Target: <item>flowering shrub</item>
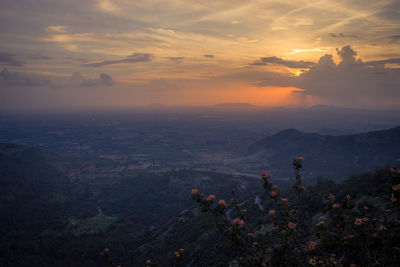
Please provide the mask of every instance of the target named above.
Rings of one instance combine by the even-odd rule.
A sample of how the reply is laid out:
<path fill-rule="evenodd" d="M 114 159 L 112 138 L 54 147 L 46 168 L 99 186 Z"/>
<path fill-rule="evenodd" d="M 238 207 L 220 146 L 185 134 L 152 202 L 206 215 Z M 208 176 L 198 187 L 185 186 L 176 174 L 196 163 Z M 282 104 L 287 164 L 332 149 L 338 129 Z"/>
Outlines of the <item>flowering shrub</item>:
<path fill-rule="evenodd" d="M 306 188 L 302 184 L 302 177 L 300 172 L 304 158 L 298 157 L 293 162 L 295 174 L 295 181 L 293 187 L 295 197 L 291 200 L 282 196 L 281 190 L 270 182 L 270 175 L 263 171 L 261 179 L 266 197 L 270 197 L 270 207 L 267 211 L 262 225 L 253 225 L 248 223 L 249 219 L 237 200 L 233 197 L 228 206 L 225 200 L 214 201 L 217 197 L 213 195 L 204 198 L 196 189 L 192 189 L 192 197 L 198 204 L 202 211 L 211 213 L 217 227 L 220 232 L 230 240 L 237 254 L 237 263 L 242 266 L 396 266 L 400 266 L 400 214 L 399 210 L 400 188 L 400 169 L 391 169 L 392 181 L 392 193 L 387 199 L 366 203 L 367 200 L 354 198 L 348 194 L 344 197 L 340 198 L 332 194 L 326 195 L 323 210 L 312 213 L 304 200 L 308 197 Z M 233 219 L 228 216 L 234 209 L 239 216 Z"/>

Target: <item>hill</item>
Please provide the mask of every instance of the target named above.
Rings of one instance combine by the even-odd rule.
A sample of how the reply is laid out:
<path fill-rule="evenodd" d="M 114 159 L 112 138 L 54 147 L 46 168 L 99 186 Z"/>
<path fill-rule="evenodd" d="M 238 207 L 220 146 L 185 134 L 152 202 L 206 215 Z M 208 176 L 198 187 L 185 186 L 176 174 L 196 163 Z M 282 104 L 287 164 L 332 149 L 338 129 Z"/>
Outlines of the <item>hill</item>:
<path fill-rule="evenodd" d="M 271 253 L 276 256 L 274 266 L 283 266 L 283 255 L 279 255 L 276 250 L 269 250 L 272 246 L 276 249 L 282 245 L 278 230 L 268 212 L 272 209 L 278 209 L 279 205 L 270 196 L 268 189 L 263 193 L 256 189 L 250 198 L 238 198 L 240 205 L 239 209 L 235 208 L 236 204 L 228 204 L 225 216 L 234 218 L 238 216 L 246 221 L 243 228 L 236 229 L 231 221 L 220 233 L 217 229 L 220 225 L 221 221 L 210 213 L 203 213 L 197 208 L 188 210 L 178 218 L 169 222 L 164 228 L 155 231 L 144 240 L 137 256 L 143 262 L 149 258 L 156 264 L 161 265 L 168 263 L 173 266 L 174 256 L 172 252 L 184 248 L 186 253 L 177 266 L 230 266 L 262 266 L 257 264 L 251 265 L 247 264 L 237 265 L 235 260 L 243 256 L 233 244 L 235 240 L 228 236 L 224 236 L 225 231 L 238 230 L 234 233 L 239 234 L 250 243 L 256 240 L 258 249 L 256 257 L 263 253 Z M 388 221 L 395 221 L 396 212 L 383 216 L 383 210 L 390 209 L 396 209 L 390 200 L 392 192 L 393 174 L 390 168 L 380 168 L 373 171 L 352 176 L 339 183 L 328 180 L 320 179 L 314 184 L 307 187 L 305 193 L 299 198 L 295 190 L 288 188 L 280 188 L 280 196 L 290 200 L 286 211 L 306 208 L 309 222 L 301 227 L 314 229 L 319 220 L 328 220 L 331 216 L 335 217 L 335 211 L 328 207 L 336 202 L 328 198 L 333 195 L 338 203 L 350 194 L 351 200 L 347 208 L 350 213 L 356 213 L 356 217 L 374 217 L 375 227 L 379 227 L 379 223 L 385 223 L 389 225 Z M 389 241 L 398 244 L 399 225 L 395 223 L 385 237 Z M 364 244 L 358 241 L 354 245 L 353 257 L 362 257 L 356 260 L 361 261 L 367 258 L 359 250 Z M 331 242 L 331 253 L 342 250 L 343 240 L 333 238 Z M 379 255 L 386 254 L 386 260 L 398 263 L 400 259 L 391 250 Z M 218 210 L 218 199 L 226 199 L 224 195 L 215 194 L 216 200 L 212 206 L 217 206 L 214 211 Z M 352 216 L 347 223 L 350 228 L 357 232 L 354 228 L 354 220 Z M 304 231 L 307 240 L 313 240 L 307 229 L 299 230 Z M 246 233 L 253 233 L 250 239 Z M 205 199 L 209 192 L 201 196 Z M 111 251 L 111 256 L 119 251 Z M 284 266 L 300 266 L 294 264 Z M 299 217 L 304 213 L 298 212 Z M 353 231 L 346 228 L 346 232 Z M 345 264 L 336 266 L 349 266 Z M 371 235 L 375 233 L 371 229 Z M 286 214 L 283 218 L 290 216 Z M 304 247 L 308 246 L 307 241 Z M 367 212 L 365 207 L 369 207 Z M 330 227 L 335 227 L 333 223 Z M 292 178 L 292 182 L 296 179 Z"/>
<path fill-rule="evenodd" d="M 1 217 L 0 221 L 2 226 L 1 231 L 8 234 L 17 228 L 27 233 L 32 234 L 39 232 L 55 222 L 56 217 L 62 214 L 61 209 L 55 209 L 56 206 L 63 206 L 67 200 L 66 196 L 70 193 L 71 189 L 69 181 L 63 172 L 64 166 L 56 155 L 32 148 L 10 144 L 0 144 L 0 188 Z M 53 216 L 48 215 L 53 212 Z"/>
<path fill-rule="evenodd" d="M 372 170 L 377 167 L 398 162 L 400 159 L 400 126 L 392 129 L 349 135 L 337 136 L 323 135 L 315 133 L 306 133 L 293 129 L 286 129 L 274 135 L 265 138 L 249 146 L 245 153 L 247 159 L 258 159 L 266 161 L 272 173 L 279 174 L 282 176 L 289 174 L 285 171 L 290 163 L 290 159 L 301 156 L 307 159 L 304 168 L 306 177 L 312 177 L 323 176 L 335 179 L 342 179 L 350 175 L 368 170 Z"/>

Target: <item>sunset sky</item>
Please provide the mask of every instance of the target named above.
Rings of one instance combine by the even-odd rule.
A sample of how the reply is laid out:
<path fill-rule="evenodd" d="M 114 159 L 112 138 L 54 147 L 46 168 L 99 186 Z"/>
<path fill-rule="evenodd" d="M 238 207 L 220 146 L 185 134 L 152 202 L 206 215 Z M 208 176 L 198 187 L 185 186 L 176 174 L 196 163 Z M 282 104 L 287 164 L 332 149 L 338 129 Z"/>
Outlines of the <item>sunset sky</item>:
<path fill-rule="evenodd" d="M 228 102 L 244 102 L 267 106 L 308 106 L 316 104 L 362 107 L 387 107 L 400 106 L 400 0 L 327 0 L 323 1 L 303 0 L 224 1 L 164 0 L 1 0 L 0 8 L 0 106 L 11 109 L 32 108 L 130 107 L 154 103 L 188 105 L 207 105 Z"/>

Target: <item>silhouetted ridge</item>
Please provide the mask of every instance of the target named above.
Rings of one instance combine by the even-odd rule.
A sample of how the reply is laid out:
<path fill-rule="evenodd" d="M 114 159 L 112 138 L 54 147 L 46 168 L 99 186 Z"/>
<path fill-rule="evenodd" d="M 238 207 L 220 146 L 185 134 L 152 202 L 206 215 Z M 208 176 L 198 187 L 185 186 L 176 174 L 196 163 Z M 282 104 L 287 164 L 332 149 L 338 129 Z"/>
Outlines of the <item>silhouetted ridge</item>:
<path fill-rule="evenodd" d="M 292 128 L 288 128 L 290 129 L 286 129 L 281 131 L 276 134 L 275 135 L 275 136 L 286 137 L 295 137 L 300 136 L 306 134 L 300 131 Z"/>
<path fill-rule="evenodd" d="M 313 176 L 325 174 L 333 177 L 339 175 L 343 177 L 360 171 L 369 170 L 388 164 L 395 163 L 400 160 L 400 127 L 390 128 L 392 129 L 349 135 L 338 136 L 322 135 L 315 133 L 306 133 L 293 129 L 287 129 L 265 138 L 248 147 L 247 152 L 247 156 L 252 158 L 256 157 L 265 160 L 268 165 L 278 168 L 283 168 L 289 164 L 288 160 L 298 156 L 302 156 L 307 158 L 307 164 L 305 170 L 309 168 L 313 170 Z"/>
<path fill-rule="evenodd" d="M 274 135 L 267 137 L 257 142 L 249 147 L 248 150 L 249 153 L 256 153 L 265 148 L 272 148 L 282 146 L 282 145 L 292 147 L 290 148 L 296 147 L 301 143 L 306 143 L 315 141 L 323 138 L 323 136 L 315 133 L 304 133 L 298 130 L 294 129 L 286 129 L 279 132 Z"/>

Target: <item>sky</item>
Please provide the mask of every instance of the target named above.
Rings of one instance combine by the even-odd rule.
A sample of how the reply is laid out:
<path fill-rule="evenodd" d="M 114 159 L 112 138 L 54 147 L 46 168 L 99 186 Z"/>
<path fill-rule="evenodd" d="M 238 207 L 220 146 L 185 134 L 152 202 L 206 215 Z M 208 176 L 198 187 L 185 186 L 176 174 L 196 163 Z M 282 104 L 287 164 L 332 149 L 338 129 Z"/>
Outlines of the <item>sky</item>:
<path fill-rule="evenodd" d="M 5 109 L 102 108 L 126 108 L 157 103 L 169 105 L 210 105 L 228 102 L 243 102 L 265 106 L 309 106 L 320 104 L 353 107 L 400 107 L 400 0 L 297 0 L 261 1 L 213 0 L 84 0 L 1 0 L 0 8 L 0 106 Z"/>

